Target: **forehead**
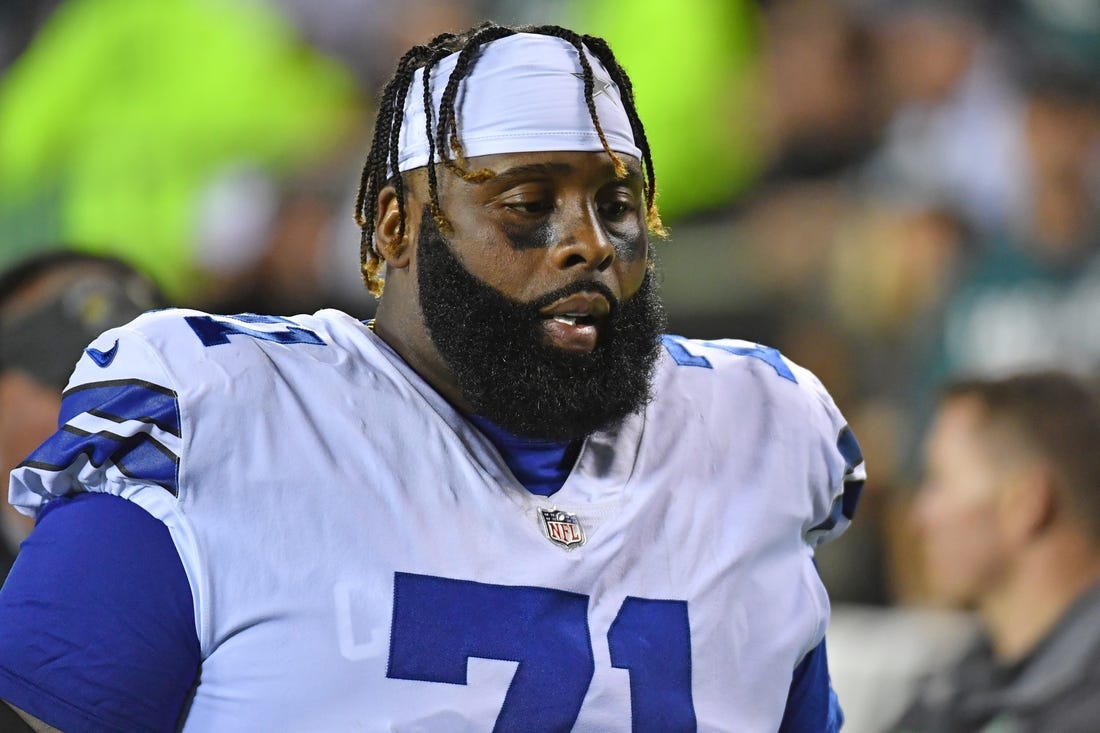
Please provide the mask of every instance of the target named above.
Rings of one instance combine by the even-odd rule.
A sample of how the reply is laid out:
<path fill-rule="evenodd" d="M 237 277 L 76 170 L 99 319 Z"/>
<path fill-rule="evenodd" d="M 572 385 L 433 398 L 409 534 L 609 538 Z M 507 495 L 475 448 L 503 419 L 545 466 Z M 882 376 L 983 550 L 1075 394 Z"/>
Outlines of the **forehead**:
<path fill-rule="evenodd" d="M 975 399 L 967 397 L 956 397 L 944 401 L 937 410 L 928 441 L 930 447 L 933 451 L 970 452 L 983 429 L 985 424 L 984 409 Z"/>
<path fill-rule="evenodd" d="M 1026 438 L 1011 422 L 994 416 L 979 398 L 967 394 L 950 398 L 939 407 L 929 438 L 927 450 L 933 462 L 938 461 L 947 465 L 964 463 L 984 466 L 991 470 L 1003 471 L 1019 465 L 1021 461 L 1029 460 L 1033 453 L 1029 447 Z"/>

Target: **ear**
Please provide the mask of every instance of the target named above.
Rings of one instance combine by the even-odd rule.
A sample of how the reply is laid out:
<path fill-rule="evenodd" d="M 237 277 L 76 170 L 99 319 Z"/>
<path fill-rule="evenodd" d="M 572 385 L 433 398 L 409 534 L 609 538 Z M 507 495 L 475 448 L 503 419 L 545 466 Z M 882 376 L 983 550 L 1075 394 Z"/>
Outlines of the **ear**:
<path fill-rule="evenodd" d="M 410 230 L 410 225 L 416 220 L 411 214 L 412 202 L 406 200 L 406 218 L 404 232 L 401 231 L 401 216 L 397 191 L 392 185 L 386 185 L 378 194 L 378 212 L 374 236 L 375 246 L 390 268 L 403 269 L 409 265 L 409 242 L 416 233 Z"/>
<path fill-rule="evenodd" d="M 1048 466 L 1039 461 L 1026 463 L 1015 471 L 1002 493 L 1000 510 L 1003 526 L 1016 541 L 1026 542 L 1043 533 L 1052 523 L 1057 515 L 1058 495 L 1055 476 Z"/>

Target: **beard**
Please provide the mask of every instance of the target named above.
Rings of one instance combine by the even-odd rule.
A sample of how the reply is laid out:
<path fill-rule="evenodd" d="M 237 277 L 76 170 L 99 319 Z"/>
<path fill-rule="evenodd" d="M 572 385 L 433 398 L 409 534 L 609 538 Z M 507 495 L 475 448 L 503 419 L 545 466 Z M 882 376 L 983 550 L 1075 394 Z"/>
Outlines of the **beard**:
<path fill-rule="evenodd" d="M 511 433 L 528 439 L 573 440 L 619 424 L 625 417 L 641 409 L 651 399 L 651 385 L 665 322 L 665 311 L 648 268 L 640 289 L 627 301 L 619 302 L 604 284 L 590 280 L 573 283 L 530 302 L 515 301 L 477 279 L 461 265 L 431 215 L 425 212 L 417 242 L 419 299 L 422 314 L 431 339 L 473 412 Z M 589 353 L 567 352 L 544 342 L 540 309 L 580 291 L 601 292 L 611 304 L 610 314 L 601 322 L 596 347 Z"/>

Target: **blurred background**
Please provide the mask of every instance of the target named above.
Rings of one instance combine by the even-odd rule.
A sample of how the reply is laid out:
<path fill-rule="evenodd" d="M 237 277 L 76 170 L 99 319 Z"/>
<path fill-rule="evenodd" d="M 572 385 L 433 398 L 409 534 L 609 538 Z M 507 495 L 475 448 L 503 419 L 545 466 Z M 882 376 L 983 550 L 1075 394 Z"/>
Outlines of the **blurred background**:
<path fill-rule="evenodd" d="M 693 337 L 738 337 L 772 345 L 822 377 L 861 440 L 871 476 L 851 532 L 819 553 L 819 566 L 839 610 L 832 658 L 839 688 L 858 666 L 865 676 L 884 661 L 844 655 L 853 629 L 871 639 L 870 609 L 920 609 L 928 604 L 906 515 L 919 474 L 921 441 L 938 383 L 949 374 L 998 372 L 1043 365 L 1096 374 L 1100 359 L 1100 4 L 1090 0 L 378 0 L 4 0 L 0 5 L 0 268 L 36 250 L 60 246 L 123 257 L 153 277 L 176 303 L 221 312 L 298 313 L 333 305 L 367 318 L 374 304 L 360 283 L 353 199 L 369 141 L 375 95 L 404 49 L 442 30 L 457 30 L 487 18 L 506 23 L 554 22 L 606 37 L 632 78 L 656 162 L 660 206 L 672 236 L 657 246 L 673 332 Z M 885 622 L 896 665 L 929 651 L 916 641 L 901 647 L 895 629 Z"/>

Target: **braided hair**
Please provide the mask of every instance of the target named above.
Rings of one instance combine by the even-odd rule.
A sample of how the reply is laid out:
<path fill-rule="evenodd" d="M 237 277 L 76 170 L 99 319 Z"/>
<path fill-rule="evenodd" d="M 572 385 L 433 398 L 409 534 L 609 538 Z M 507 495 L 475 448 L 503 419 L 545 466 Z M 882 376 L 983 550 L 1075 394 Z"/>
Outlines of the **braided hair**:
<path fill-rule="evenodd" d="M 406 98 L 416 71 L 423 68 L 424 80 L 423 88 L 429 161 L 435 161 L 437 153 L 444 168 L 468 181 L 480 182 L 492 177 L 488 169 L 468 170 L 464 150 L 457 127 L 456 100 L 459 84 L 472 70 L 484 45 L 517 33 L 529 33 L 557 37 L 570 43 L 577 51 L 582 69 L 585 101 L 594 126 L 605 151 L 612 159 L 616 176 L 625 177 L 627 171 L 619 155 L 611 149 L 599 121 L 593 95 L 595 85 L 591 65 L 582 47 L 587 48 L 604 66 L 619 89 L 635 142 L 641 152 L 645 178 L 646 221 L 648 228 L 656 234 L 665 234 L 655 202 L 656 185 L 651 154 L 645 132 L 637 112 L 632 85 L 626 73 L 616 60 L 606 41 L 596 36 L 578 34 L 563 27 L 552 25 L 509 27 L 487 22 L 461 33 L 442 33 L 423 45 L 413 46 L 399 61 L 393 76 L 383 89 L 369 153 L 362 172 L 355 204 L 355 219 L 362 231 L 360 252 L 362 273 L 367 289 L 376 297 L 381 295 L 383 284 L 381 274 L 383 260 L 374 242 L 374 224 L 377 216 L 378 194 L 385 185 L 394 186 L 399 214 L 399 238 L 404 236 L 406 220 L 403 176 L 398 172 L 398 148 Z M 430 82 L 431 71 L 439 61 L 454 53 L 459 53 L 456 65 L 443 92 L 438 121 L 434 121 Z M 443 233 L 451 230 L 439 204 L 436 166 L 428 162 L 427 169 L 431 213 Z"/>

